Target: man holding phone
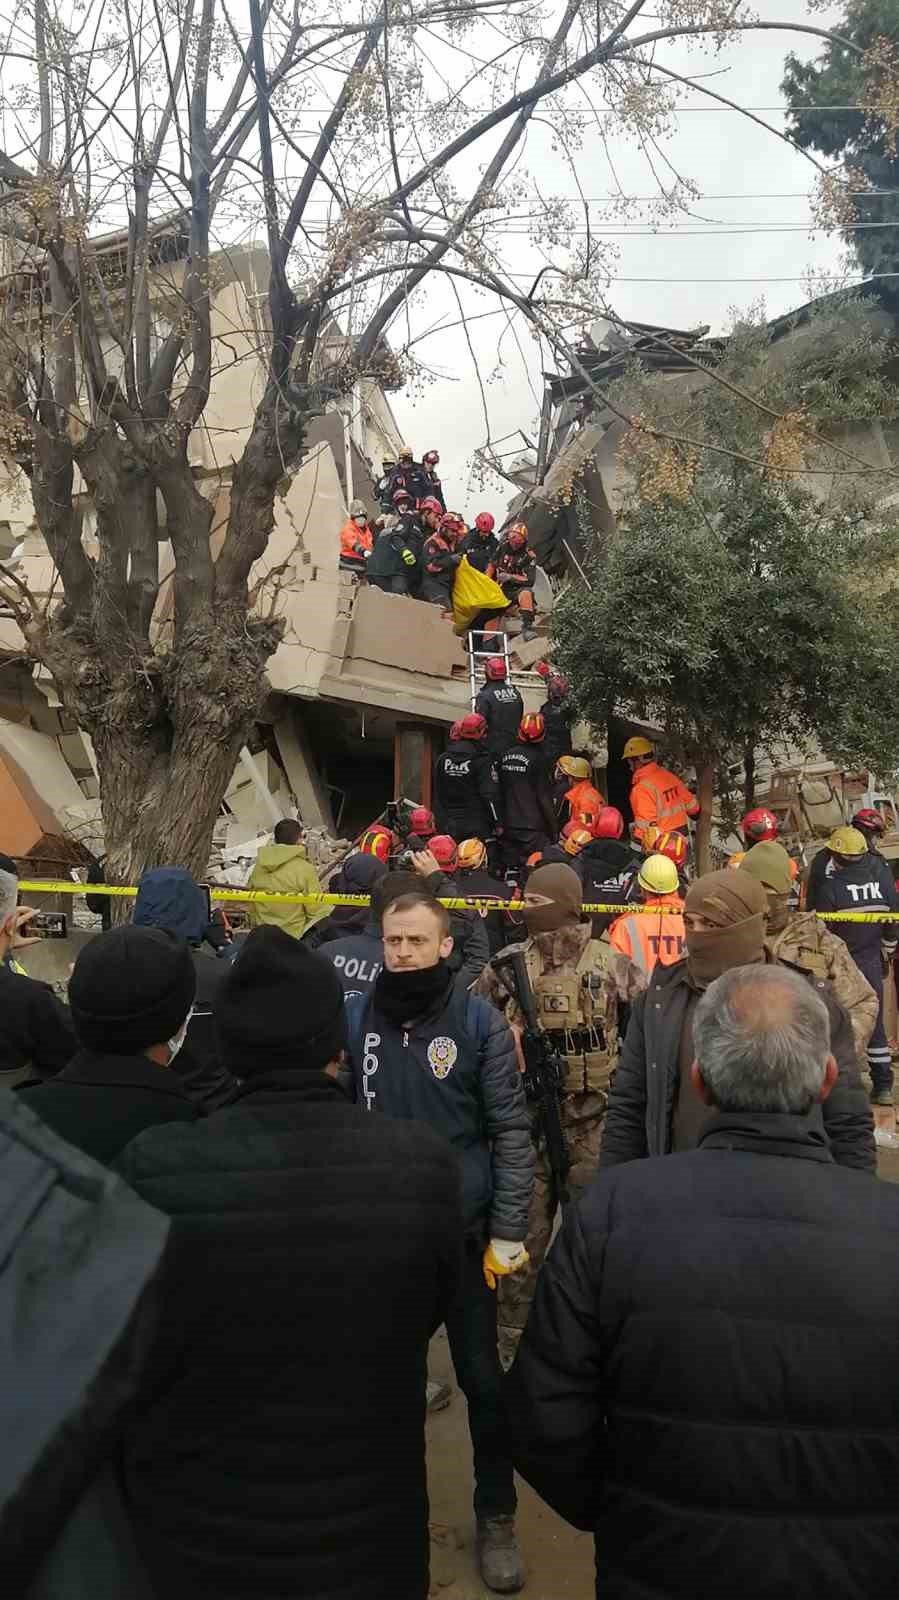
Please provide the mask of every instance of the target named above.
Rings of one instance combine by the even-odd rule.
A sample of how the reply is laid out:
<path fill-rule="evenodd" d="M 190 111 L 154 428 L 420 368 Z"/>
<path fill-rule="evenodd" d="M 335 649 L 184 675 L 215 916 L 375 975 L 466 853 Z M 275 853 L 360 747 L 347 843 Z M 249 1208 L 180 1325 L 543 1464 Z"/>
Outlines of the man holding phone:
<path fill-rule="evenodd" d="M 64 1067 L 75 1053 L 77 1046 L 68 1011 L 56 997 L 49 985 L 29 977 L 13 964 L 15 951 L 33 942 L 23 931 L 36 913 L 34 909 L 18 906 L 18 876 L 16 864 L 9 856 L 0 854 L 0 1044 L 0 1085 L 10 1088 L 27 1079 L 53 1077 Z"/>

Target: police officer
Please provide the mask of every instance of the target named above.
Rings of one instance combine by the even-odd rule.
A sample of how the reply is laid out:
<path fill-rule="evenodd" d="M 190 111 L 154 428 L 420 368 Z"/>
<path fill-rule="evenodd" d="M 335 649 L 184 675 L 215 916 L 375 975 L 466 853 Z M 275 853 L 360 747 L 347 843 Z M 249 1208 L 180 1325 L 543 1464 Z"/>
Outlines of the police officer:
<path fill-rule="evenodd" d="M 572 754 L 572 742 L 571 729 L 574 719 L 574 712 L 567 702 L 569 686 L 568 681 L 563 675 L 555 674 L 548 679 L 548 696 L 540 709 L 546 728 L 545 747 L 548 761 L 555 762 L 561 757 Z"/>
<path fill-rule="evenodd" d="M 566 1076 L 561 1098 L 561 1118 L 570 1160 L 569 1191 L 575 1200 L 595 1178 L 610 1073 L 617 1047 L 617 1005 L 607 982 L 611 952 L 607 941 L 594 941 L 589 924 L 581 923 L 581 886 L 576 872 L 569 865 L 546 865 L 533 871 L 526 886 L 524 917 L 529 937 L 523 945 L 513 947 L 523 951 L 539 1022 L 566 1061 Z M 537 1151 L 537 1176 L 526 1244 L 530 1264 L 514 1279 L 503 1280 L 500 1290 L 500 1350 L 511 1358 L 526 1321 L 536 1278 L 550 1241 L 560 1198 L 534 1108 L 534 1128 Z M 501 957 L 489 965 L 475 989 L 501 1010 L 515 1029 L 521 1026 L 524 1016 L 501 969 Z"/>
<path fill-rule="evenodd" d="M 435 763 L 434 784 L 435 810 L 440 831 L 456 840 L 473 836 L 487 839 L 500 827 L 499 792 L 494 762 L 486 745 L 487 726 L 484 717 L 477 713 L 470 713 L 451 726 L 449 745 Z"/>
<path fill-rule="evenodd" d="M 504 1594 L 517 1591 L 525 1580 L 514 1532 L 516 1496 L 502 1400 L 502 1373 L 497 1346 L 496 1283 L 526 1266 L 524 1243 L 533 1184 L 534 1157 L 527 1110 L 512 1037 L 504 1020 L 482 999 L 458 990 L 447 962 L 453 948 L 446 911 L 426 892 L 399 897 L 385 907 L 382 918 L 385 965 L 370 994 L 347 1001 L 348 1060 L 358 1102 L 370 1112 L 425 1122 L 450 1141 L 459 1156 L 465 1234 L 462 1290 L 446 1325 L 456 1376 L 467 1398 L 476 1483 L 477 1555 L 486 1586 Z"/>
<path fill-rule="evenodd" d="M 867 849 L 865 837 L 855 828 L 843 826 L 836 829 L 828 841 L 834 870 L 821 886 L 818 902 L 819 911 L 855 911 L 860 912 L 899 911 L 899 897 L 891 877 L 884 878 Z M 867 1049 L 868 1068 L 872 1079 L 872 1104 L 892 1106 L 893 1102 L 893 1072 L 883 1019 L 883 988 L 884 964 L 888 968 L 896 949 L 897 927 L 895 923 L 861 922 L 831 923 L 832 931 L 844 940 L 856 964 L 873 989 L 878 1000 L 878 1015 Z"/>
<path fill-rule="evenodd" d="M 501 656 L 488 657 L 485 668 L 486 681 L 479 691 L 475 701 L 475 711 L 485 719 L 487 726 L 487 747 L 497 759 L 515 742 L 524 712 L 523 700 L 518 690 L 507 681 L 508 675 L 506 660 Z"/>

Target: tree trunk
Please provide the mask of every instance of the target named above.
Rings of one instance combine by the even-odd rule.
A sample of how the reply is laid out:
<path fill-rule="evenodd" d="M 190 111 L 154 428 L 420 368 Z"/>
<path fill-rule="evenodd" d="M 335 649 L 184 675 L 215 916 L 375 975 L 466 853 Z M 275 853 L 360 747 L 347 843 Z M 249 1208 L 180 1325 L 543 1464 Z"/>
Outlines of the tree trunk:
<path fill-rule="evenodd" d="M 714 798 L 714 765 L 707 761 L 698 766 L 698 797 L 700 805 L 700 814 L 697 822 L 695 843 L 697 872 L 700 876 L 712 870 L 711 842 L 712 813 Z"/>
<path fill-rule="evenodd" d="M 747 811 L 753 808 L 755 799 L 755 749 L 753 741 L 747 741 L 744 750 L 744 803 Z"/>

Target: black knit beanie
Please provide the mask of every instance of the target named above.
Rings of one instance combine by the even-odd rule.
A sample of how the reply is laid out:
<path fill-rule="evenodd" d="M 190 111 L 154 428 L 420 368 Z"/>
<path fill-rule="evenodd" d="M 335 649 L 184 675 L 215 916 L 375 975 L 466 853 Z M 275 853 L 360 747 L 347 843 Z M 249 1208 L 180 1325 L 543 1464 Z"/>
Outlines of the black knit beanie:
<path fill-rule="evenodd" d="M 190 951 L 185 942 L 163 929 L 123 925 L 91 939 L 78 955 L 68 987 L 69 1006 L 76 1034 L 83 1048 L 114 1054 L 137 1055 L 150 1046 L 167 1041 L 178 1033 L 193 1004 L 196 988 L 196 975 Z"/>
<path fill-rule="evenodd" d="M 266 924 L 251 932 L 220 988 L 214 1004 L 215 1024 L 223 1060 L 239 1077 L 251 1077 L 275 1068 L 300 1068 L 316 1072 L 338 1057 L 346 1042 L 343 988 L 333 963 L 279 928 Z"/>

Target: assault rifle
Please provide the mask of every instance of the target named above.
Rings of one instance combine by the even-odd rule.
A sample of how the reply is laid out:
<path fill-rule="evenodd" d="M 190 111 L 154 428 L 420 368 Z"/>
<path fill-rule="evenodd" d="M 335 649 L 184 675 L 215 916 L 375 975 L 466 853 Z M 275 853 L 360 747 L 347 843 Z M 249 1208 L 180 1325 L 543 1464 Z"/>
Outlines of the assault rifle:
<path fill-rule="evenodd" d="M 524 1016 L 522 1044 L 525 1063 L 524 1086 L 527 1100 L 537 1107 L 537 1130 L 544 1136 L 550 1167 L 563 1213 L 570 1201 L 568 1178 L 571 1164 L 561 1119 L 560 1094 L 565 1081 L 566 1063 L 538 1022 L 533 992 L 523 951 L 503 953 L 495 959 L 495 965 L 505 979 Z"/>

